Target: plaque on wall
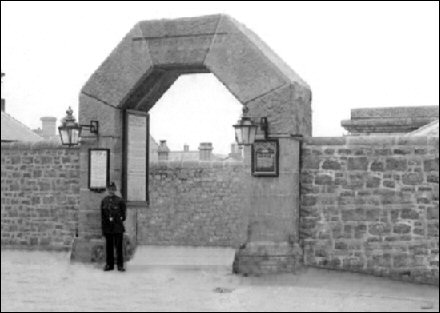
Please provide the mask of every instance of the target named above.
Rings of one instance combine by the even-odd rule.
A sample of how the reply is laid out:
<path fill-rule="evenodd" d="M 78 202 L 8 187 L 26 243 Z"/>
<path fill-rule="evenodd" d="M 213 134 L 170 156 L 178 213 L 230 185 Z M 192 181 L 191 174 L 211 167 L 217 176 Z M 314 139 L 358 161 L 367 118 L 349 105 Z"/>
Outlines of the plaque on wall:
<path fill-rule="evenodd" d="M 147 167 L 148 165 L 148 116 L 142 112 L 127 112 L 126 119 L 126 191 L 125 193 L 126 201 L 143 203 L 148 201 L 147 191 L 148 189 L 148 179 L 147 175 L 148 171 Z"/>
<path fill-rule="evenodd" d="M 89 149 L 89 189 L 93 191 L 100 192 L 104 191 L 109 183 L 110 155 L 110 149 Z"/>
<path fill-rule="evenodd" d="M 279 174 L 279 145 L 278 140 L 256 140 L 252 146 L 252 175 L 254 176 L 277 177 Z"/>

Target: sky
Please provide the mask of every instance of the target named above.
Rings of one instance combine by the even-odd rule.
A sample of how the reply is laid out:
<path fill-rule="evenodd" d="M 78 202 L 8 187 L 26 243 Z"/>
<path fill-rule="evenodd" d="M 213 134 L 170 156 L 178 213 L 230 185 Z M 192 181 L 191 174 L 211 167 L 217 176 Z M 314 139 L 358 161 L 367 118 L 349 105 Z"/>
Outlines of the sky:
<path fill-rule="evenodd" d="M 6 112 L 32 128 L 41 127 L 40 116 L 53 116 L 61 119 L 70 105 L 78 113 L 78 95 L 82 86 L 135 23 L 141 20 L 184 17 L 221 13 L 229 14 L 255 32 L 292 68 L 312 87 L 313 136 L 341 136 L 346 132 L 340 125 L 341 120 L 350 118 L 352 108 L 439 105 L 439 5 L 438 1 L 426 2 L 254 2 L 130 2 L 26 2 L 1 1 L 1 70 L 6 73 L 1 96 L 6 98 Z M 158 140 L 165 139 L 172 150 L 181 150 L 184 144 L 189 144 L 191 149 L 197 149 L 198 143 L 204 141 L 213 142 L 215 153 L 227 153 L 234 138 L 232 125 L 240 118 L 241 105 L 210 73 L 191 76 L 182 76 L 151 110 L 151 134 Z"/>

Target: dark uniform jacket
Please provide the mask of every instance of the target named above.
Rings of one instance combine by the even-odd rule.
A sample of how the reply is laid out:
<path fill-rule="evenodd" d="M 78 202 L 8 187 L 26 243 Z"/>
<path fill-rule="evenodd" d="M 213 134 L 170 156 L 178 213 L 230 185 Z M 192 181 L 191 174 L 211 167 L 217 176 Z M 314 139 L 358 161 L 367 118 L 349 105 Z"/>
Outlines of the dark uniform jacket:
<path fill-rule="evenodd" d="M 126 219 L 126 207 L 125 203 L 123 199 L 115 195 L 111 196 L 108 196 L 103 199 L 101 203 L 102 221 L 102 231 L 103 235 L 110 234 L 117 234 L 125 232 L 125 229 L 123 223 Z"/>

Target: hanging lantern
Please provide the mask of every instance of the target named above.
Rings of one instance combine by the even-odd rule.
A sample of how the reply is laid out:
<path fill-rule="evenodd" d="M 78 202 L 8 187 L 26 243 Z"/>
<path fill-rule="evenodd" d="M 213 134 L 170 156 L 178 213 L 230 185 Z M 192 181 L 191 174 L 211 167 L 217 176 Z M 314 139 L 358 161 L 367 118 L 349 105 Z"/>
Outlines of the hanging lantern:
<path fill-rule="evenodd" d="M 250 117 L 242 117 L 238 122 L 237 124 L 232 126 L 235 128 L 235 134 L 236 142 L 240 145 L 252 145 L 255 141 L 256 133 L 259 126 L 257 124 L 253 123 Z"/>
<path fill-rule="evenodd" d="M 61 138 L 62 144 L 63 145 L 71 146 L 78 145 L 81 131 L 81 127 L 76 123 L 75 118 L 73 115 L 73 111 L 69 106 L 69 108 L 66 112 L 66 117 L 64 117 L 62 121 L 62 125 L 58 127 L 59 133 Z"/>
<path fill-rule="evenodd" d="M 66 145 L 70 147 L 73 146 L 78 145 L 83 127 L 89 128 L 91 134 L 92 133 L 98 135 L 99 122 L 95 120 L 94 121 L 90 121 L 90 125 L 79 125 L 76 121 L 73 115 L 73 111 L 70 106 L 66 113 L 66 117 L 63 118 L 62 123 L 58 128 L 62 143 L 62 145 Z"/>

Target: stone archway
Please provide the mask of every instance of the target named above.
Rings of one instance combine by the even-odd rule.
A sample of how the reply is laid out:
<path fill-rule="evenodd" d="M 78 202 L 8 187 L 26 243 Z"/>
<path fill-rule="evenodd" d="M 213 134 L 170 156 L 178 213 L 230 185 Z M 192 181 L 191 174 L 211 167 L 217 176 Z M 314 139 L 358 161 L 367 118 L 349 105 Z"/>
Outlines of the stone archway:
<path fill-rule="evenodd" d="M 248 188 L 244 190 L 249 202 L 249 225 L 247 242 L 237 255 L 236 264 L 238 271 L 248 273 L 286 271 L 292 270 L 293 246 L 298 239 L 299 201 L 299 144 L 292 135 L 311 136 L 311 92 L 309 86 L 292 70 L 255 34 L 237 21 L 226 15 L 208 16 L 167 20 L 144 21 L 136 24 L 82 88 L 79 99 L 79 122 L 84 125 L 91 120 L 98 120 L 100 124 L 99 138 L 85 136 L 81 148 L 82 189 L 79 216 L 79 240 L 86 242 L 100 236 L 100 213 L 98 209 L 102 196 L 87 190 L 88 149 L 92 147 L 103 147 L 111 149 L 111 178 L 122 186 L 122 112 L 127 109 L 147 112 L 182 73 L 212 72 L 241 103 L 248 105 L 250 116 L 267 116 L 271 134 L 279 138 L 280 150 L 280 172 L 277 178 L 257 178 L 249 176 Z"/>

